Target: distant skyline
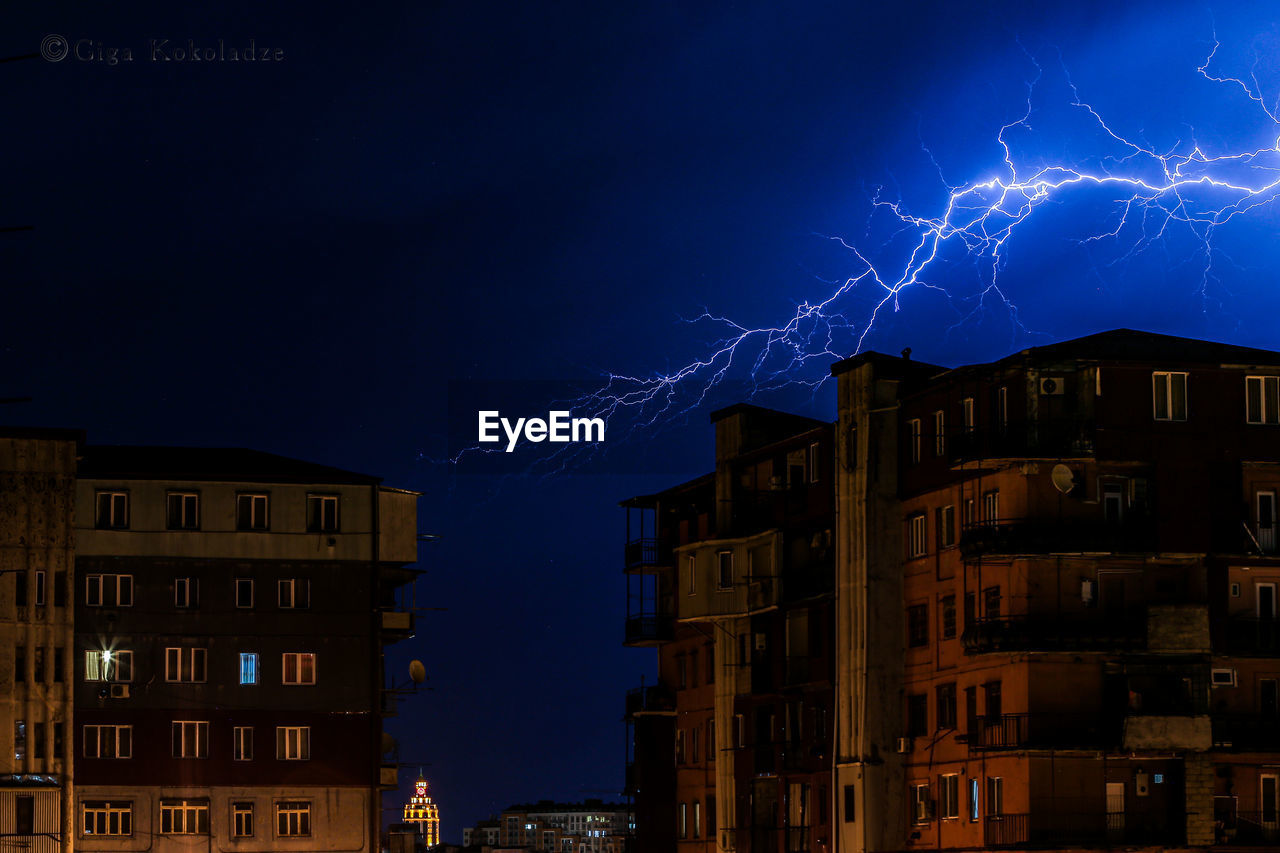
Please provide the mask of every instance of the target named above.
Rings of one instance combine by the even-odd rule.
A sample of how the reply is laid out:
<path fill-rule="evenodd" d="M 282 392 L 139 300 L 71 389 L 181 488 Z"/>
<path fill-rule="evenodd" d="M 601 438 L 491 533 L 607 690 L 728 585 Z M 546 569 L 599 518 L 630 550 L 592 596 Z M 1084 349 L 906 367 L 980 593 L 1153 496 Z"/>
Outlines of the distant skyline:
<path fill-rule="evenodd" d="M 423 659 L 429 680 L 387 724 L 402 746 L 401 798 L 387 797 L 387 820 L 396 820 L 421 765 L 441 810 L 443 839 L 515 802 L 621 797 L 624 690 L 654 676 L 652 653 L 623 648 L 622 500 L 698 476 L 713 468 L 709 406 L 734 402 L 746 386 L 736 384 L 660 434 L 641 433 L 614 463 L 543 477 L 467 473 L 430 463 L 447 452 L 448 384 L 505 381 L 591 386 L 609 371 L 643 376 L 703 357 L 724 329 L 680 322 L 706 310 L 754 327 L 779 322 L 859 271 L 856 259 L 833 235 L 870 251 L 889 237 L 867 223 L 877 188 L 919 216 L 937 216 L 951 185 L 987 178 L 1003 161 L 995 133 L 1026 110 L 1027 84 L 1039 74 L 1030 134 L 1015 153 L 1027 163 L 1087 156 L 1099 141 L 1074 121 L 1071 86 L 1129 133 L 1163 150 L 1194 141 L 1210 152 L 1272 146 L 1280 132 L 1243 93 L 1197 74 L 1217 36 L 1221 71 L 1256 75 L 1268 109 L 1280 92 L 1277 31 L 1270 5 L 1248 4 L 673 4 L 322 3 L 287 8 L 228 2 L 213 10 L 146 2 L 125 7 L 52 3 L 9 10 L 0 58 L 38 54 L 49 36 L 132 51 L 133 61 L 31 58 L 0 64 L 9 130 L 0 211 L 0 232 L 0 398 L 32 396 L 33 402 L 0 406 L 3 422 L 86 428 L 90 442 L 244 446 L 383 477 L 387 485 L 422 490 L 420 529 L 441 539 L 422 544 L 419 632 L 388 655 L 388 670 L 407 682 L 409 660 Z M 927 286 L 903 290 L 865 346 L 941 364 L 992 360 L 1018 349 L 1120 326 L 1279 349 L 1274 208 L 1263 207 L 1217 231 L 1212 280 L 1204 284 L 1193 241 L 1178 233 L 1136 255 L 1118 240 L 1086 240 L 1114 225 L 1112 196 L 1080 194 L 1043 210 L 1008 245 L 1000 281 L 1017 314 L 993 300 L 986 311 Z M 152 60 L 149 45 L 162 38 L 172 47 L 253 45 L 282 51 L 267 62 Z M 834 418 L 830 388 L 757 398 L 756 402 Z M 953 259 L 930 283 L 972 294 L 984 271 Z"/>

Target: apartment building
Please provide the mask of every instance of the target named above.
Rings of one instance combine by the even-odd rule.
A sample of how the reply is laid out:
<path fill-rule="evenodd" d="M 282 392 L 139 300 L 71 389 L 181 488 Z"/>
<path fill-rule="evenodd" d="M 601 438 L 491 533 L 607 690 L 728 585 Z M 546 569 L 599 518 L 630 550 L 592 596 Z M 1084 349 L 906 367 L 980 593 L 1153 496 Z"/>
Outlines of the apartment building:
<path fill-rule="evenodd" d="M 75 845 L 98 851 L 184 851 L 213 844 L 223 850 L 379 850 L 382 791 L 396 787 L 396 767 L 383 763 L 383 646 L 412 634 L 412 615 L 401 606 L 416 556 L 416 493 L 387 487 L 374 478 L 247 449 L 86 446 L 76 488 L 75 661 L 66 668 L 75 684 Z"/>
<path fill-rule="evenodd" d="M 993 363 L 950 368 L 870 352 L 833 365 L 839 409 L 817 481 L 834 481 L 830 639 L 810 633 L 810 648 L 827 648 L 833 664 L 820 673 L 831 696 L 830 750 L 815 755 L 831 784 L 814 774 L 809 795 L 824 802 L 810 809 L 781 764 L 744 760 L 777 740 L 786 700 L 750 690 L 735 694 L 734 709 L 773 705 L 773 724 L 744 715 L 743 735 L 720 735 L 716 774 L 717 850 L 750 850 L 1071 849 L 1118 846 L 1139 851 L 1280 846 L 1280 633 L 1275 590 L 1280 578 L 1275 499 L 1280 483 L 1280 353 L 1120 329 L 1017 353 Z M 716 484 L 655 495 L 650 526 L 628 544 L 628 568 L 637 552 L 652 556 L 654 608 L 649 624 L 672 627 L 656 643 L 660 678 L 672 694 L 670 712 L 630 698 L 636 709 L 680 725 L 703 700 L 674 687 L 682 634 L 705 619 L 685 587 L 701 582 L 700 541 L 714 557 L 788 535 L 785 518 L 726 545 L 716 525 L 733 514 L 737 496 L 720 485 L 724 458 L 744 447 L 718 419 Z M 636 786 L 636 812 L 681 828 L 680 804 L 709 792 L 682 781 L 678 733 L 674 749 L 641 741 L 643 715 L 632 714 L 637 776 L 646 749 L 676 774 L 675 794 Z M 756 613 L 749 628 L 718 620 L 711 635 L 718 663 L 777 648 L 792 638 L 782 601 L 767 623 Z M 685 524 L 698 506 L 688 494 L 702 494 L 704 527 Z M 775 573 L 785 579 L 794 555 L 784 546 Z M 744 409 L 762 425 L 782 418 Z"/>
<path fill-rule="evenodd" d="M 545 853 L 625 853 L 627 840 L 632 829 L 630 812 L 625 806 L 596 799 L 588 799 L 580 803 L 561 803 L 545 800 L 530 804 L 516 804 L 504 810 L 501 815 L 463 830 L 463 846 L 500 850 L 541 851 Z"/>
<path fill-rule="evenodd" d="M 0 773 L 0 835 L 6 842 L 36 853 L 71 851 L 71 839 L 63 829 L 71 824 L 73 752 L 69 746 L 74 717 L 68 674 L 72 671 L 73 638 L 71 601 L 74 581 L 74 509 L 76 460 L 82 434 L 69 430 L 0 428 L 0 650 Z"/>

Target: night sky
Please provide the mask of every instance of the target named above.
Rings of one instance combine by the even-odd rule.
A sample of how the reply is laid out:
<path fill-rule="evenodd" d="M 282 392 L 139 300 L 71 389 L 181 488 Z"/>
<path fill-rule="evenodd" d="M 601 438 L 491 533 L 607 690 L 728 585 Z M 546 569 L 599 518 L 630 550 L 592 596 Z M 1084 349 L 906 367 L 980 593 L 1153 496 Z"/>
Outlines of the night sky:
<path fill-rule="evenodd" d="M 608 797 L 622 785 L 624 689 L 654 676 L 653 652 L 623 648 L 622 499 L 702 474 L 713 465 L 706 405 L 657 432 L 640 432 L 601 462 L 546 476 L 447 467 L 449 391 L 495 380 L 574 390 L 610 371 L 649 376 L 707 355 L 718 329 L 681 321 L 709 309 L 749 326 L 777 324 L 862 269 L 837 236 L 891 266 L 902 240 L 870 212 L 875 192 L 935 217 L 952 186 L 999 174 L 1003 159 L 995 132 L 1025 112 L 1028 82 L 1039 76 L 1027 132 L 1018 132 L 1015 154 L 1026 163 L 1065 162 L 1121 168 L 1071 103 L 1071 87 L 1128 135 L 1164 152 L 1195 141 L 1214 154 L 1273 146 L 1280 128 L 1237 88 L 1196 74 L 1218 36 L 1218 75 L 1252 77 L 1272 112 L 1280 89 L 1280 35 L 1264 4 L 1109 3 L 823 3 L 646 4 L 517 2 L 224 4 L 218 12 L 159 3 L 33 4 L 3 12 L 0 57 L 34 54 L 48 34 L 132 53 L 132 62 L 35 58 L 0 64 L 4 111 L 0 227 L 35 226 L 0 236 L 0 397 L 33 395 L 35 402 L 0 409 L 3 422 L 86 428 L 92 442 L 249 446 L 382 476 L 389 485 L 423 490 L 421 531 L 442 536 L 422 549 L 420 601 L 419 634 L 388 656 L 398 672 L 422 657 L 431 681 L 388 725 L 401 742 L 403 792 L 422 763 L 442 809 L 444 838 L 514 801 Z M 999 283 L 1016 310 L 987 294 L 983 267 L 952 256 L 882 313 L 865 346 L 945 364 L 994 359 L 1016 349 L 1121 326 L 1280 349 L 1275 208 L 1267 204 L 1217 230 L 1208 279 L 1201 244 L 1177 227 L 1137 253 L 1122 239 L 1082 240 L 1116 227 L 1114 192 L 1068 195 L 1037 211 L 1008 244 Z M 256 44 L 284 55 L 267 63 L 153 61 L 151 39 L 176 47 Z M 829 388 L 759 398 L 758 402 L 833 417 Z M 856 331 L 878 297 L 872 288 L 850 301 Z M 707 402 L 731 402 L 730 385 Z"/>

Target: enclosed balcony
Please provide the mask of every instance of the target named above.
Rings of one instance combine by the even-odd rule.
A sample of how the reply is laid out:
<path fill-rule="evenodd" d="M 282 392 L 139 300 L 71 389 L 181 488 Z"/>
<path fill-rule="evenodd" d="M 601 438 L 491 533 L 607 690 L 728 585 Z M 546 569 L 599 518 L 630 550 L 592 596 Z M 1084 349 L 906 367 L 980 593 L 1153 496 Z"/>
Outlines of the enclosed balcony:
<path fill-rule="evenodd" d="M 978 620 L 968 626 L 962 634 L 962 643 L 967 655 L 1013 651 L 1100 651 L 1121 652 L 1146 648 L 1147 620 L 1143 613 L 1113 615 L 1105 614 L 1074 617 L 1058 614 L 1012 616 Z"/>
<path fill-rule="evenodd" d="M 1061 419 L 1014 422 L 991 429 L 959 429 L 950 434 L 950 455 L 953 463 L 1003 459 L 1058 459 L 1091 457 L 1094 452 L 1095 426 L 1091 420 Z"/>
<path fill-rule="evenodd" d="M 1108 811 L 1101 801 L 1092 809 L 1068 802 L 1062 804 L 1070 809 L 1056 809 L 985 817 L 984 838 L 986 846 L 993 848 L 1020 848 L 1080 846 L 1088 847 L 1181 845 L 1185 837 L 1184 824 L 1180 814 L 1142 813 L 1134 809 L 1126 811 Z"/>
<path fill-rule="evenodd" d="M 1106 749 L 1119 743 L 1123 720 L 1117 716 L 1110 720 L 1093 713 L 1070 713 L 1046 712 L 1035 713 L 1006 714 L 993 717 L 980 717 L 972 720 L 966 738 L 970 752 L 1032 749 Z"/>
<path fill-rule="evenodd" d="M 638 538 L 626 542 L 624 549 L 624 570 L 629 573 L 636 572 L 656 571 L 669 568 L 673 565 L 671 548 L 655 538 Z"/>
<path fill-rule="evenodd" d="M 675 692 L 667 685 L 660 682 L 653 685 L 644 685 L 628 690 L 626 697 L 626 716 L 631 717 L 654 714 L 671 715 L 675 710 Z"/>
<path fill-rule="evenodd" d="M 960 547 L 963 559 L 971 559 L 986 555 L 1103 553 L 1154 551 L 1156 544 L 1155 527 L 1147 517 L 1108 522 L 1100 518 L 1088 519 L 1002 518 L 994 521 L 967 526 L 961 534 Z"/>
<path fill-rule="evenodd" d="M 624 630 L 624 645 L 638 647 L 658 645 L 674 638 L 674 619 L 669 615 L 655 613 L 634 614 L 627 618 Z"/>

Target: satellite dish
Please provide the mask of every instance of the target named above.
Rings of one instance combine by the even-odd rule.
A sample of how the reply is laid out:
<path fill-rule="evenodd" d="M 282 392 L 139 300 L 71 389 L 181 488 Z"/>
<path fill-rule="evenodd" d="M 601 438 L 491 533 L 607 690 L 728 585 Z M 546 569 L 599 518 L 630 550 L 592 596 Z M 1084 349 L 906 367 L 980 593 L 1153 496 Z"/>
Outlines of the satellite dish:
<path fill-rule="evenodd" d="M 1069 494 L 1075 486 L 1075 479 L 1073 471 L 1065 464 L 1059 463 L 1052 468 L 1051 477 L 1054 486 L 1063 494 Z"/>
<path fill-rule="evenodd" d="M 424 682 L 426 677 L 425 666 L 420 660 L 413 660 L 409 665 L 409 671 L 410 677 L 415 684 L 420 684 Z"/>

